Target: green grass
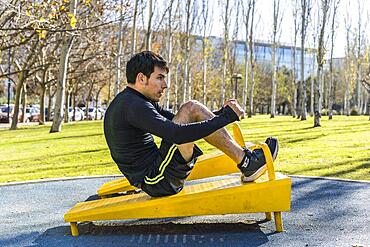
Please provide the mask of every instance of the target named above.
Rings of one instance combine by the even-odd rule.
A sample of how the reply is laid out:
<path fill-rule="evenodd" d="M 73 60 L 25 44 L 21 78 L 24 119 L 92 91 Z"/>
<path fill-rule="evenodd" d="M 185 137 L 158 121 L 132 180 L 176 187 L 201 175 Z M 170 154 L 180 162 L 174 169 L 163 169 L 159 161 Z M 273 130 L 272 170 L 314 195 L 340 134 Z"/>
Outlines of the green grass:
<path fill-rule="evenodd" d="M 306 121 L 301 121 L 287 116 L 271 119 L 267 116 L 257 116 L 250 119 L 246 119 L 241 122 L 242 131 L 246 141 L 255 142 L 264 141 L 266 137 L 270 135 L 277 136 L 280 142 L 280 150 L 276 165 L 276 170 L 289 174 L 336 177 L 353 179 L 370 180 L 370 122 L 366 116 L 352 117 L 334 116 L 334 120 L 328 121 L 326 116 L 322 118 L 322 128 L 312 128 L 313 122 L 310 118 Z M 20 129 L 16 131 L 0 130 L 0 182 L 18 181 L 47 178 L 70 176 L 110 174 L 118 174 L 119 171 L 111 158 L 104 139 L 102 121 L 65 124 L 61 133 L 49 134 L 50 126 L 32 126 Z M 197 142 L 205 153 L 213 152 L 214 148 L 203 141 Z"/>

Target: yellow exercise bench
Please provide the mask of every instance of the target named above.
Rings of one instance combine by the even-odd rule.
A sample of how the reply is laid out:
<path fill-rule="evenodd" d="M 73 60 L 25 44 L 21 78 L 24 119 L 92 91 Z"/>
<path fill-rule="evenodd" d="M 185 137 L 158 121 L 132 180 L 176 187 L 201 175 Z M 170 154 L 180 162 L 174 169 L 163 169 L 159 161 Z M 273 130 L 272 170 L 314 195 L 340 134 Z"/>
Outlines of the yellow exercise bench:
<path fill-rule="evenodd" d="M 209 182 L 201 181 L 192 185 L 185 185 L 184 189 L 178 194 L 166 197 L 152 198 L 143 192 L 78 203 L 64 215 L 65 222 L 70 222 L 72 235 L 78 236 L 77 222 L 105 220 L 117 220 L 147 218 L 159 218 L 210 215 L 265 212 L 267 221 L 272 219 L 271 212 L 274 212 L 276 231 L 279 232 L 283 231 L 281 211 L 290 211 L 291 179 L 279 173 L 275 173 L 271 154 L 268 147 L 264 142 L 249 148 L 262 148 L 266 159 L 268 172 L 252 183 L 242 183 L 239 176 L 229 178 L 221 177 L 221 179 Z M 216 153 L 199 159 L 196 163 L 193 170 L 187 180 L 192 180 L 235 173 L 239 171 L 234 162 L 224 154 Z M 138 189 L 129 184 L 126 179 L 119 179 L 104 184 L 97 192 L 101 196 Z M 241 146 L 245 146 L 243 138 L 238 125 L 234 123 L 233 127 L 235 139 Z"/>

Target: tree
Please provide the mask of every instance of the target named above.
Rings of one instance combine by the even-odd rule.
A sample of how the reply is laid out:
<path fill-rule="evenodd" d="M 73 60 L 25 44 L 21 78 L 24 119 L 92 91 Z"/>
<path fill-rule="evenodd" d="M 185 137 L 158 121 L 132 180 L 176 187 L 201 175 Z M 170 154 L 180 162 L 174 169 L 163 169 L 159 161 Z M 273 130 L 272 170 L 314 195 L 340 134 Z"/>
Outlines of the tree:
<path fill-rule="evenodd" d="M 224 31 L 223 29 L 224 36 L 223 43 L 224 41 L 223 48 L 222 71 L 222 82 L 220 90 L 221 93 L 220 98 L 220 105 L 221 103 L 222 105 L 225 100 L 225 92 L 227 73 L 227 61 L 228 61 L 229 37 L 230 13 L 231 8 L 230 7 L 230 0 L 226 0 L 226 2 L 224 2 L 224 10 L 223 17 Z"/>
<path fill-rule="evenodd" d="M 62 46 L 61 50 L 60 63 L 58 78 L 57 91 L 57 96 L 54 109 L 54 114 L 53 123 L 50 130 L 50 133 L 59 132 L 61 131 L 61 126 L 63 119 L 63 115 L 62 106 L 64 105 L 65 97 L 65 92 L 66 80 L 68 65 L 69 53 L 71 49 L 73 40 L 73 35 L 71 34 L 64 33 L 63 38 Z M 69 12 L 74 16 L 76 16 L 77 0 L 71 0 L 69 8 Z M 66 25 L 66 29 L 73 28 L 74 25 L 70 22 Z"/>
<path fill-rule="evenodd" d="M 131 58 L 136 52 L 136 26 L 138 7 L 138 0 L 134 0 L 134 4 L 133 19 L 132 31 L 131 38 Z"/>
<path fill-rule="evenodd" d="M 360 101 L 361 95 L 361 47 L 363 42 L 362 41 L 362 24 L 363 8 L 361 5 L 359 0 L 357 1 L 358 7 L 358 12 L 357 33 L 357 37 L 356 35 L 357 41 L 357 47 L 356 66 L 356 84 L 355 103 L 355 107 L 356 105 L 358 111 L 360 111 L 361 105 L 361 99 Z"/>
<path fill-rule="evenodd" d="M 245 3 L 242 5 L 243 9 L 243 19 L 245 27 L 245 72 L 243 88 L 243 108 L 245 112 L 247 109 L 247 104 L 248 86 L 249 58 L 249 51 L 248 46 L 249 48 L 249 41 L 248 43 L 249 37 L 249 23 L 250 17 L 251 19 L 250 13 L 252 6 L 252 0 L 248 0 L 247 2 L 243 1 Z"/>
<path fill-rule="evenodd" d="M 299 23 L 298 12 L 299 8 L 298 4 L 298 0 L 293 0 L 293 13 L 294 29 L 294 33 L 292 53 L 292 71 L 291 75 L 292 79 L 292 105 L 291 109 L 292 117 L 296 117 L 297 101 L 297 93 L 298 87 L 297 89 L 296 74 L 296 59 L 297 35 L 299 31 Z"/>
<path fill-rule="evenodd" d="M 148 24 L 146 32 L 146 46 L 145 44 L 146 50 L 151 50 L 152 36 L 152 26 L 153 8 L 153 0 L 147 0 L 149 1 L 148 12 Z"/>
<path fill-rule="evenodd" d="M 277 80 L 277 74 L 278 70 L 277 61 L 277 54 L 276 56 L 278 46 L 277 37 L 278 32 L 280 28 L 282 20 L 282 16 L 280 12 L 280 2 L 276 0 L 274 0 L 273 24 L 273 28 L 272 32 L 273 34 L 272 51 L 272 83 L 271 104 L 271 112 L 270 117 L 273 118 L 275 117 L 276 107 L 276 100 Z"/>
<path fill-rule="evenodd" d="M 208 30 L 210 30 L 209 22 L 210 24 L 209 17 L 209 1 L 207 0 L 202 0 L 202 14 L 203 24 L 202 29 L 203 27 L 202 44 L 202 55 L 203 69 L 202 86 L 203 84 L 202 91 L 202 103 L 206 105 L 207 103 L 207 61 L 209 56 L 207 47 L 208 41 L 207 35 L 209 37 Z"/>
<path fill-rule="evenodd" d="M 121 76 L 121 67 L 122 47 L 122 42 L 123 22 L 123 10 L 124 6 L 123 4 L 123 0 L 121 0 L 120 5 L 120 10 L 119 14 L 120 18 L 119 24 L 118 35 L 117 45 L 116 56 L 116 69 L 115 67 L 116 77 L 114 89 L 114 95 L 116 95 L 120 92 Z"/>
<path fill-rule="evenodd" d="M 30 66 L 32 66 L 36 58 L 38 39 L 36 39 L 28 50 L 28 54 L 22 65 L 19 64 L 18 61 L 14 61 L 20 72 L 18 78 L 18 82 L 16 88 L 16 90 L 14 112 L 10 129 L 13 130 L 17 129 L 19 114 L 20 99 L 24 89 L 24 84 L 26 80 L 30 75 Z M 24 112 L 23 115 L 24 117 Z"/>
<path fill-rule="evenodd" d="M 184 66 L 183 86 L 183 103 L 186 102 L 187 97 L 188 93 L 189 75 L 189 60 L 190 40 L 190 35 L 191 29 L 190 25 L 191 25 L 190 21 L 191 17 L 191 7 L 193 3 L 192 0 L 187 0 L 185 8 L 186 10 L 185 19 L 186 17 L 185 34 L 185 47 Z"/>
<path fill-rule="evenodd" d="M 305 54 L 305 47 L 306 33 L 308 21 L 308 19 L 310 15 L 311 6 L 310 4 L 310 0 L 301 0 L 301 70 L 299 91 L 301 96 L 299 98 L 301 102 L 297 104 L 299 105 L 298 111 L 298 115 L 301 119 L 302 120 L 306 120 L 307 118 L 307 110 L 306 106 L 307 98 L 306 84 L 304 76 L 305 68 L 304 60 Z"/>
<path fill-rule="evenodd" d="M 314 127 L 318 127 L 321 126 L 320 122 L 322 105 L 322 81 L 321 83 L 324 61 L 324 54 L 325 46 L 324 48 L 325 29 L 327 21 L 328 13 L 330 8 L 331 0 L 323 0 L 321 1 L 322 5 L 321 8 L 322 14 L 322 18 L 320 21 L 320 32 L 318 42 L 318 46 L 317 51 L 318 49 L 317 58 L 318 67 L 317 70 L 317 76 L 315 88 L 315 101 L 314 122 Z"/>
<path fill-rule="evenodd" d="M 174 0 L 170 0 L 168 8 L 168 25 L 167 44 L 167 58 L 168 66 L 170 69 L 167 76 L 167 84 L 166 101 L 166 109 L 169 109 L 170 105 L 170 101 L 171 83 L 171 77 L 172 71 L 171 73 L 172 57 L 172 41 L 173 37 L 172 28 L 172 12 Z"/>
<path fill-rule="evenodd" d="M 335 26 L 337 10 L 339 6 L 340 0 L 334 0 L 333 5 L 333 10 L 331 30 L 331 46 L 330 65 L 330 71 L 329 90 L 329 103 L 328 112 L 329 110 L 328 116 L 329 120 L 332 119 L 333 115 L 333 103 L 335 99 L 335 85 L 333 71 L 333 60 L 334 42 L 335 32 L 336 30 Z"/>
<path fill-rule="evenodd" d="M 350 76 L 351 66 L 350 55 L 351 51 L 350 44 L 351 22 L 349 10 L 350 8 L 350 1 L 347 7 L 347 11 L 345 19 L 344 18 L 346 33 L 346 50 L 345 55 L 346 53 L 345 60 L 346 68 L 345 68 L 347 73 L 345 73 L 345 85 L 344 104 L 344 112 L 348 117 L 350 113 L 349 108 L 350 110 Z"/>
<path fill-rule="evenodd" d="M 249 101 L 248 118 L 250 118 L 252 117 L 253 109 L 253 95 L 255 79 L 254 77 L 255 73 L 254 71 L 255 69 L 255 65 L 253 47 L 253 36 L 255 8 L 255 0 L 252 0 L 252 4 L 251 9 L 252 13 L 251 14 L 251 22 L 249 34 L 249 48 L 250 54 L 251 74 L 251 82 L 249 94 Z"/>

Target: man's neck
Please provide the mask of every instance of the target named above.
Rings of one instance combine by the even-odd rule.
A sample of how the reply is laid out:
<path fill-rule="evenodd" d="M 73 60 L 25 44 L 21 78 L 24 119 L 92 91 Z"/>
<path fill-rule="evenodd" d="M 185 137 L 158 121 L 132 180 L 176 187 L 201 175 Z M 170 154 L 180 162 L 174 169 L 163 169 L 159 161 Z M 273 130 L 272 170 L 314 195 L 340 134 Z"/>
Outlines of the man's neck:
<path fill-rule="evenodd" d="M 144 97 L 148 99 L 149 100 L 137 86 L 134 85 L 136 84 L 128 84 L 127 87 L 134 90 L 140 94 Z"/>

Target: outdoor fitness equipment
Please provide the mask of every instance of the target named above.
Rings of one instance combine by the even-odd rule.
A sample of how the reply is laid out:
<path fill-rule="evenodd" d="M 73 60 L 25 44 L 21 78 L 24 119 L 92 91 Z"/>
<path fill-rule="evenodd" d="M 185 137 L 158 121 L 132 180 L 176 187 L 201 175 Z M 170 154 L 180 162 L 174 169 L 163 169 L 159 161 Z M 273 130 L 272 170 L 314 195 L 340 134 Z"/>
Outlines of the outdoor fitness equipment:
<path fill-rule="evenodd" d="M 251 183 L 242 183 L 239 177 L 221 177 L 212 181 L 205 181 L 199 180 L 199 183 L 189 185 L 185 184 L 184 188 L 179 194 L 163 197 L 153 198 L 129 184 L 125 178 L 119 179 L 106 183 L 98 190 L 98 194 L 102 199 L 78 203 L 64 215 L 64 220 L 70 223 L 72 235 L 79 236 L 77 222 L 108 220 L 117 220 L 147 218 L 162 218 L 207 215 L 232 214 L 265 212 L 267 221 L 272 219 L 272 211 L 274 213 L 276 232 L 283 231 L 281 212 L 290 211 L 291 191 L 291 179 L 280 173 L 275 173 L 272 157 L 268 146 L 264 143 L 247 147 L 251 149 L 262 148 L 266 159 L 267 173 Z M 194 180 L 231 174 L 236 172 L 240 173 L 235 163 L 223 153 L 217 152 L 213 154 L 201 156 L 196 163 L 190 175 L 187 180 Z M 238 144 L 245 148 L 245 143 L 239 125 L 234 122 L 233 127 L 234 137 Z M 110 195 L 118 193 L 118 196 L 111 197 Z M 134 190 L 139 193 L 127 193 Z"/>

